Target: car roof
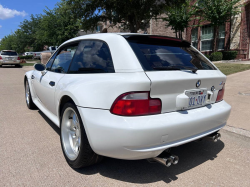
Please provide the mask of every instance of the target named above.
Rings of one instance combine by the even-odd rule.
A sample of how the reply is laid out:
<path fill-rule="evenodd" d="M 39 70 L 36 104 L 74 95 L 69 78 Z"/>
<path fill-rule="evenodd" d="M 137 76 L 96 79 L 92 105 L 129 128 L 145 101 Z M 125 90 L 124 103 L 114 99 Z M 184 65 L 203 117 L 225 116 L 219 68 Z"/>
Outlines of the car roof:
<path fill-rule="evenodd" d="M 105 39 L 113 36 L 114 38 L 114 36 L 119 37 L 123 35 L 144 35 L 146 34 L 134 33 L 97 33 L 93 34 L 89 34 L 81 36 L 76 37 L 69 40 L 65 41 L 62 45 L 66 43 L 67 43 L 80 40 L 85 39 L 101 39 L 105 41 Z"/>
<path fill-rule="evenodd" d="M 17 51 L 11 50 L 2 50 L 2 52 L 15 52 Z"/>

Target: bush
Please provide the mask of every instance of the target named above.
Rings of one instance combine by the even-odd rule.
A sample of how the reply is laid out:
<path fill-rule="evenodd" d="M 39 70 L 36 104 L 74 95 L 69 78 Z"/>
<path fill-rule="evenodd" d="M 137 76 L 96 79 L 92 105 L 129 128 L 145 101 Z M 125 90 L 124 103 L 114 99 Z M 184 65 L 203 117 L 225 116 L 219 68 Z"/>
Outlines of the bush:
<path fill-rule="evenodd" d="M 20 56 L 20 59 L 32 59 L 33 57 L 33 55 L 29 55 L 25 56 Z"/>
<path fill-rule="evenodd" d="M 204 56 L 206 56 L 209 60 L 210 58 L 210 56 L 208 54 L 204 54 Z"/>
<path fill-rule="evenodd" d="M 223 54 L 220 52 L 215 52 L 211 54 L 210 59 L 212 61 L 221 61 L 223 57 Z"/>
<path fill-rule="evenodd" d="M 223 60 L 231 60 L 235 59 L 238 53 L 237 51 L 226 51 L 222 52 L 223 54 Z"/>

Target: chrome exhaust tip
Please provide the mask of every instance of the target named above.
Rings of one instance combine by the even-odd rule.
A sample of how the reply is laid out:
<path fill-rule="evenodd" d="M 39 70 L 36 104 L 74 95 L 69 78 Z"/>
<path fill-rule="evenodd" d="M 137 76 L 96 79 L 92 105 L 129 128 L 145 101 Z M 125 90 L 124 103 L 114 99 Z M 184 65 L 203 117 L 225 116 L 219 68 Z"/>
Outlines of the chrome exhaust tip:
<path fill-rule="evenodd" d="M 214 142 L 218 142 L 216 141 L 220 140 L 221 136 L 219 133 L 216 133 L 209 135 L 205 137 L 204 138 Z"/>
<path fill-rule="evenodd" d="M 151 160 L 155 161 L 167 167 L 170 167 L 172 163 L 172 159 L 168 158 L 164 158 L 156 157 L 151 159 Z"/>
<path fill-rule="evenodd" d="M 221 138 L 221 134 L 219 133 L 217 133 L 217 139 L 220 140 Z"/>
<path fill-rule="evenodd" d="M 171 155 L 170 158 L 172 160 L 172 164 L 176 165 L 176 163 L 177 165 L 179 161 L 179 157 L 175 155 Z"/>

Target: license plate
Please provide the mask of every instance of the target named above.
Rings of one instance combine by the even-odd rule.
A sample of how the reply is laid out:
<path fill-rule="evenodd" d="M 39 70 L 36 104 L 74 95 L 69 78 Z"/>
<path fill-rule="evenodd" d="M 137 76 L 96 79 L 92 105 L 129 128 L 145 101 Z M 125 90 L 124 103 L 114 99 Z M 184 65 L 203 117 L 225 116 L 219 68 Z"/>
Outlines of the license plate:
<path fill-rule="evenodd" d="M 189 97 L 189 104 L 188 108 L 193 108 L 202 106 L 206 104 L 207 90 L 208 89 L 198 89 L 194 90 L 189 90 L 184 93 Z"/>

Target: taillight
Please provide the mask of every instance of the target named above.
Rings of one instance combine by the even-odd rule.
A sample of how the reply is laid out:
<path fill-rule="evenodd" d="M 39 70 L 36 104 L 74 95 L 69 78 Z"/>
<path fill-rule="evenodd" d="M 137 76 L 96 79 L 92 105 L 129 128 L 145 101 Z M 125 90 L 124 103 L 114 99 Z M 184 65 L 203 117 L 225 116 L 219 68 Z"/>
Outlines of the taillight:
<path fill-rule="evenodd" d="M 20 57 L 17 57 L 17 60 L 20 60 Z"/>
<path fill-rule="evenodd" d="M 162 105 L 160 99 L 154 99 L 150 98 L 149 93 L 150 92 L 130 92 L 121 95 L 115 100 L 110 110 L 110 112 L 117 115 L 126 116 L 138 116 L 145 115 L 160 114 Z"/>
<path fill-rule="evenodd" d="M 2 60 L 2 57 L 0 55 L 0 60 Z"/>
<path fill-rule="evenodd" d="M 222 101 L 224 96 L 225 88 L 225 83 L 220 91 L 219 89 L 219 91 L 217 97 L 216 102 Z"/>

